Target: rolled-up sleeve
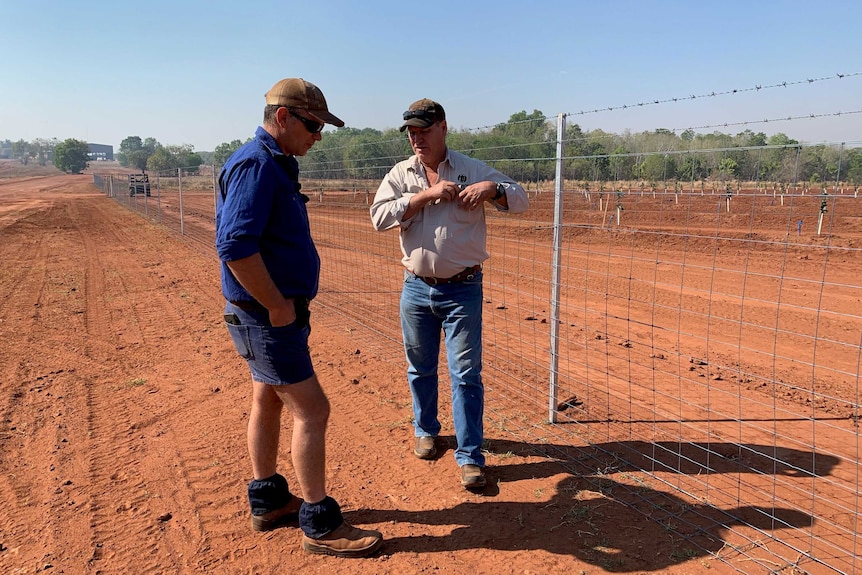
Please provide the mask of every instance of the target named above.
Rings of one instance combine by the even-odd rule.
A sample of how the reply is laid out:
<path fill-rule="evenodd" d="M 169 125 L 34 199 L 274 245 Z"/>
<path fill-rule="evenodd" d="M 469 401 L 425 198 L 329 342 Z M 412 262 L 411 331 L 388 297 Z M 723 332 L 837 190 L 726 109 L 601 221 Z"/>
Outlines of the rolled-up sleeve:
<path fill-rule="evenodd" d="M 247 160 L 236 166 L 228 181 L 228 189 L 221 208 L 220 223 L 216 231 L 216 247 L 219 258 L 223 261 L 231 261 L 245 258 L 260 251 L 260 240 L 273 200 L 274 187 L 272 183 L 272 177 L 261 163 L 253 160 Z"/>
<path fill-rule="evenodd" d="M 529 206 L 529 201 L 526 193 L 523 187 L 498 170 L 490 166 L 479 163 L 480 168 L 480 173 L 475 175 L 475 181 L 489 180 L 498 183 L 503 183 L 506 189 L 507 208 L 496 202 L 492 202 L 499 211 L 505 211 L 516 214 L 525 212 Z"/>
<path fill-rule="evenodd" d="M 507 209 L 495 203 L 498 209 L 507 211 L 516 214 L 525 212 L 529 207 L 529 200 L 525 190 L 520 184 L 506 180 L 501 180 L 506 188 L 506 198 L 508 207 Z"/>
<path fill-rule="evenodd" d="M 392 229 L 398 227 L 405 229 L 411 225 L 411 221 L 403 222 L 403 216 L 408 207 L 409 195 L 403 194 L 404 182 L 398 175 L 397 169 L 393 169 L 388 173 L 379 186 L 370 209 L 371 220 L 375 229 L 381 231 Z"/>

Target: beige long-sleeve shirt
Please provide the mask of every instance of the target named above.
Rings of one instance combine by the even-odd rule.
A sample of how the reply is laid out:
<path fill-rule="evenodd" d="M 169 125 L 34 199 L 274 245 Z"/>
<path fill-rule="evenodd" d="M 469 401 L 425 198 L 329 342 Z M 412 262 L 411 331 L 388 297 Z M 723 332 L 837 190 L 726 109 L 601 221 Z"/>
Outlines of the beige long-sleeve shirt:
<path fill-rule="evenodd" d="M 399 227 L 403 265 L 417 275 L 445 278 L 453 276 L 466 268 L 482 263 L 489 257 L 486 248 L 486 221 L 484 209 L 465 210 L 454 201 L 442 201 L 426 204 L 421 211 L 408 220 L 402 220 L 411 196 L 430 187 L 423 165 L 415 155 L 394 166 L 380 184 L 370 210 L 373 225 L 379 232 Z M 529 203 L 526 193 L 522 187 L 497 170 L 480 161 L 448 149 L 446 157 L 437 168 L 439 179 L 467 185 L 488 180 L 504 184 L 509 213 L 521 213 L 527 210 Z M 506 210 L 501 204 L 494 203 L 498 210 Z"/>

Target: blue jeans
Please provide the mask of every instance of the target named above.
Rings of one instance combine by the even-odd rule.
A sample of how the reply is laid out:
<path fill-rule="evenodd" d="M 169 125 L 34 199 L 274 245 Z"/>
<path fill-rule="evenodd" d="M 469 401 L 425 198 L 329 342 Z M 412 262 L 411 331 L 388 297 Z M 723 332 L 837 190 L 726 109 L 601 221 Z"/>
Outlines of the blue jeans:
<path fill-rule="evenodd" d="M 452 390 L 452 410 L 457 446 L 454 456 L 458 465 L 473 464 L 484 466 L 485 459 L 481 451 L 483 436 L 484 391 L 481 375 L 482 363 L 482 313 L 483 299 L 482 272 L 477 272 L 474 278 L 464 282 L 432 286 L 406 271 L 400 302 L 402 331 L 408 367 L 408 381 L 412 395 L 415 436 L 437 436 L 442 428 L 438 418 L 438 371 L 441 329 L 444 335 Z"/>

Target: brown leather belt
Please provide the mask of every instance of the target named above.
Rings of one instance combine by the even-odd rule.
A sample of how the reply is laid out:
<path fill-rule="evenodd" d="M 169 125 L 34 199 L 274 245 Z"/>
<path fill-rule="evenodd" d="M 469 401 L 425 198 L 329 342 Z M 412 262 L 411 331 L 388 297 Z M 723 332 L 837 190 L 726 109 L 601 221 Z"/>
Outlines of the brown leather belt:
<path fill-rule="evenodd" d="M 460 272 L 448 278 L 439 278 L 427 276 L 421 276 L 414 274 L 415 276 L 431 286 L 458 283 L 473 279 L 482 268 L 481 264 L 466 268 Z"/>

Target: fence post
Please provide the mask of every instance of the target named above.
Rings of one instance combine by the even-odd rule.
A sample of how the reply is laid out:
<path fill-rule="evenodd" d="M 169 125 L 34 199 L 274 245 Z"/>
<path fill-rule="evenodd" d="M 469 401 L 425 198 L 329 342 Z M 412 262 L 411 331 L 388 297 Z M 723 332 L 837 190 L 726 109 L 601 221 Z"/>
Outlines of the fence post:
<path fill-rule="evenodd" d="M 150 191 L 148 190 L 149 184 L 147 184 L 148 181 L 148 177 L 145 173 L 144 178 L 146 181 L 144 184 L 144 215 L 149 216 L 148 207 L 149 209 L 149 203 Z M 136 194 L 137 197 L 137 191 Z"/>
<path fill-rule="evenodd" d="M 828 201 L 827 199 L 828 195 L 825 183 L 822 188 L 821 195 L 821 200 L 818 218 L 817 231 L 817 235 L 821 236 L 822 224 L 824 216 L 827 212 L 828 208 L 827 209 Z"/>
<path fill-rule="evenodd" d="M 555 198 L 552 266 L 550 314 L 550 369 L 549 392 L 549 423 L 557 423 L 557 395 L 559 375 L 558 371 L 559 359 L 559 330 L 561 275 L 561 255 L 563 207 L 563 184 L 564 180 L 563 167 L 564 143 L 566 127 L 565 114 L 560 113 L 557 119 L 557 136 L 555 182 Z"/>
<path fill-rule="evenodd" d="M 845 143 L 846 142 L 842 142 L 839 151 L 838 163 L 837 167 L 836 176 L 835 189 L 834 193 L 837 194 L 839 189 L 841 178 L 841 174 L 843 154 Z"/>
<path fill-rule="evenodd" d="M 183 198 L 181 180 L 181 175 L 182 169 L 178 167 L 177 171 L 178 183 L 179 207 L 180 225 L 180 229 L 181 235 L 184 235 L 184 228 L 183 205 Z"/>
<path fill-rule="evenodd" d="M 213 161 L 212 170 L 212 185 L 213 189 L 214 209 L 214 215 L 217 211 L 218 205 L 217 193 L 218 195 L 217 186 L 217 182 L 215 173 L 216 169 L 214 162 Z M 214 218 L 215 220 L 215 215 Z"/>
<path fill-rule="evenodd" d="M 159 223 L 162 224 L 161 194 L 160 181 L 160 175 L 157 171 L 156 176 L 156 192 L 157 212 L 158 216 L 157 217 Z"/>

